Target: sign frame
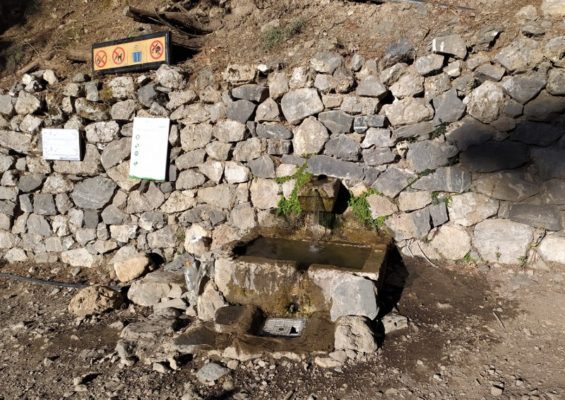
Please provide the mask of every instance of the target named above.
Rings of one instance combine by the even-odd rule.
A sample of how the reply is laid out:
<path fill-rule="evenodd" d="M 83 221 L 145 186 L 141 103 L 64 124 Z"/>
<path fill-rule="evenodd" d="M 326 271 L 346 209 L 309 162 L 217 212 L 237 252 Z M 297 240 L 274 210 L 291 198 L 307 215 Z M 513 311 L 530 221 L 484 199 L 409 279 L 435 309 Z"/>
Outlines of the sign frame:
<path fill-rule="evenodd" d="M 130 38 L 120 39 L 92 44 L 91 53 L 92 68 L 93 74 L 103 75 L 108 74 L 113 74 L 121 72 L 139 72 L 158 68 L 161 64 L 166 64 L 170 65 L 171 61 L 171 36 L 169 31 L 162 31 Z M 101 55 L 96 53 L 110 46 L 119 46 L 115 48 L 124 50 L 119 45 L 130 43 L 145 41 L 151 39 L 159 39 L 159 38 L 163 39 L 164 43 L 165 58 L 164 60 L 134 64 L 100 70 L 95 68 L 96 59 L 104 60 L 105 58 L 104 65 L 112 55 L 106 54 L 103 50 Z M 148 58 L 154 58 L 152 54 L 148 54 Z M 97 58 L 97 54 L 101 57 Z"/>
<path fill-rule="evenodd" d="M 78 162 L 82 161 L 83 155 L 84 154 L 83 143 L 81 135 L 78 129 L 43 128 L 41 131 L 42 153 L 42 159 L 49 161 L 73 161 Z M 45 144 L 52 140 L 59 141 L 58 146 L 64 145 L 74 155 L 70 156 L 68 152 L 61 155 L 54 155 L 51 149 Z M 49 136 L 53 137 L 49 140 L 46 140 Z"/>

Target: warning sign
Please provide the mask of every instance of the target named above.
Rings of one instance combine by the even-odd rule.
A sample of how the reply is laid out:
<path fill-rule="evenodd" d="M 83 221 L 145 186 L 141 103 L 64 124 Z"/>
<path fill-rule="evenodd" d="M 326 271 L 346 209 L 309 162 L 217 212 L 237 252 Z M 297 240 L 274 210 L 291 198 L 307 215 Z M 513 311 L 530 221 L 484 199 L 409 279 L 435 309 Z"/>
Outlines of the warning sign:
<path fill-rule="evenodd" d="M 169 32 L 161 32 L 137 37 L 93 44 L 92 48 L 93 70 L 99 73 L 112 73 L 130 71 L 136 71 L 156 68 L 160 65 L 166 63 L 170 63 L 170 41 Z"/>

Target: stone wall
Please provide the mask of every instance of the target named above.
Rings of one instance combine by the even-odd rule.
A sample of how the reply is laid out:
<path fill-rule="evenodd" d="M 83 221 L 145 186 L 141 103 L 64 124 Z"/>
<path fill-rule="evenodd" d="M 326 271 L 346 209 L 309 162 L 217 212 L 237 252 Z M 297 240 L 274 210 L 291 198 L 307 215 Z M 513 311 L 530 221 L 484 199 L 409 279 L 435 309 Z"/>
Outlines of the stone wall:
<path fill-rule="evenodd" d="M 110 258 L 117 261 L 155 252 L 171 263 L 184 252 L 200 255 L 239 238 L 255 226 L 275 224 L 274 211 L 281 195 L 290 195 L 294 182 L 279 183 L 275 178 L 292 175 L 304 163 L 313 174 L 338 177 L 356 196 L 371 187 L 379 193 L 367 197 L 374 218 L 381 217 L 405 255 L 424 256 L 432 260 L 525 264 L 540 267 L 565 261 L 565 36 L 548 35 L 527 8 L 518 13 L 524 24 L 521 34 L 505 46 L 495 44 L 500 33 L 496 29 L 434 38 L 430 53 L 418 54 L 407 40 L 391 44 L 381 59 L 365 59 L 359 54 L 320 53 L 307 65 L 289 70 L 267 65 L 230 65 L 218 80 L 207 70 L 189 78 L 179 69 L 163 66 L 155 73 L 90 80 L 82 74 L 61 82 L 52 71 L 40 71 L 23 77 L 22 82 L 0 95 L 0 250 L 6 261 L 63 262 L 74 266 L 93 267 Z M 171 118 L 169 181 L 151 182 L 127 179 L 133 116 L 155 116 Z M 84 135 L 85 153 L 82 162 L 42 160 L 39 134 L 42 127 L 78 128 Z"/>

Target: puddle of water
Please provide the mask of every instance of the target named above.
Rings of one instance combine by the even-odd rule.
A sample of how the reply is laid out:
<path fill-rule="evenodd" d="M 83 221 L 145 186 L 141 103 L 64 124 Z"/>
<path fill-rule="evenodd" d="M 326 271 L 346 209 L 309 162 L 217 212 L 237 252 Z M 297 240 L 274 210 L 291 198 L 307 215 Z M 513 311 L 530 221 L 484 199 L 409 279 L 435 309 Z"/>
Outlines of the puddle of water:
<path fill-rule="evenodd" d="M 337 267 L 355 270 L 362 270 L 371 253 L 371 248 L 365 247 L 326 242 L 312 242 L 279 238 L 260 237 L 249 244 L 241 247 L 236 250 L 237 255 L 242 256 L 267 258 L 268 259 L 293 261 L 297 263 L 298 268 L 305 269 L 314 264 L 329 265 Z"/>

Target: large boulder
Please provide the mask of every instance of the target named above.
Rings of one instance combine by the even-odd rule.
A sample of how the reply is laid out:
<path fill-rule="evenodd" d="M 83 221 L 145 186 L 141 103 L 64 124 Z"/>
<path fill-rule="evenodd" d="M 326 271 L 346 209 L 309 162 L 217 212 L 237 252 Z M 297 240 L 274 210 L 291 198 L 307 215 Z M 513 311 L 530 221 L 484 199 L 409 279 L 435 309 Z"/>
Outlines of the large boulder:
<path fill-rule="evenodd" d="M 505 264 L 520 264 L 524 261 L 533 239 L 533 228 L 527 225 L 503 219 L 488 219 L 476 225 L 473 236 L 472 243 L 484 261 Z"/>
<path fill-rule="evenodd" d="M 366 320 L 362 317 L 346 316 L 339 319 L 336 325 L 334 337 L 334 344 L 335 350 L 352 350 L 361 353 L 373 353 L 377 351 L 377 347 L 372 330 L 368 325 Z"/>

